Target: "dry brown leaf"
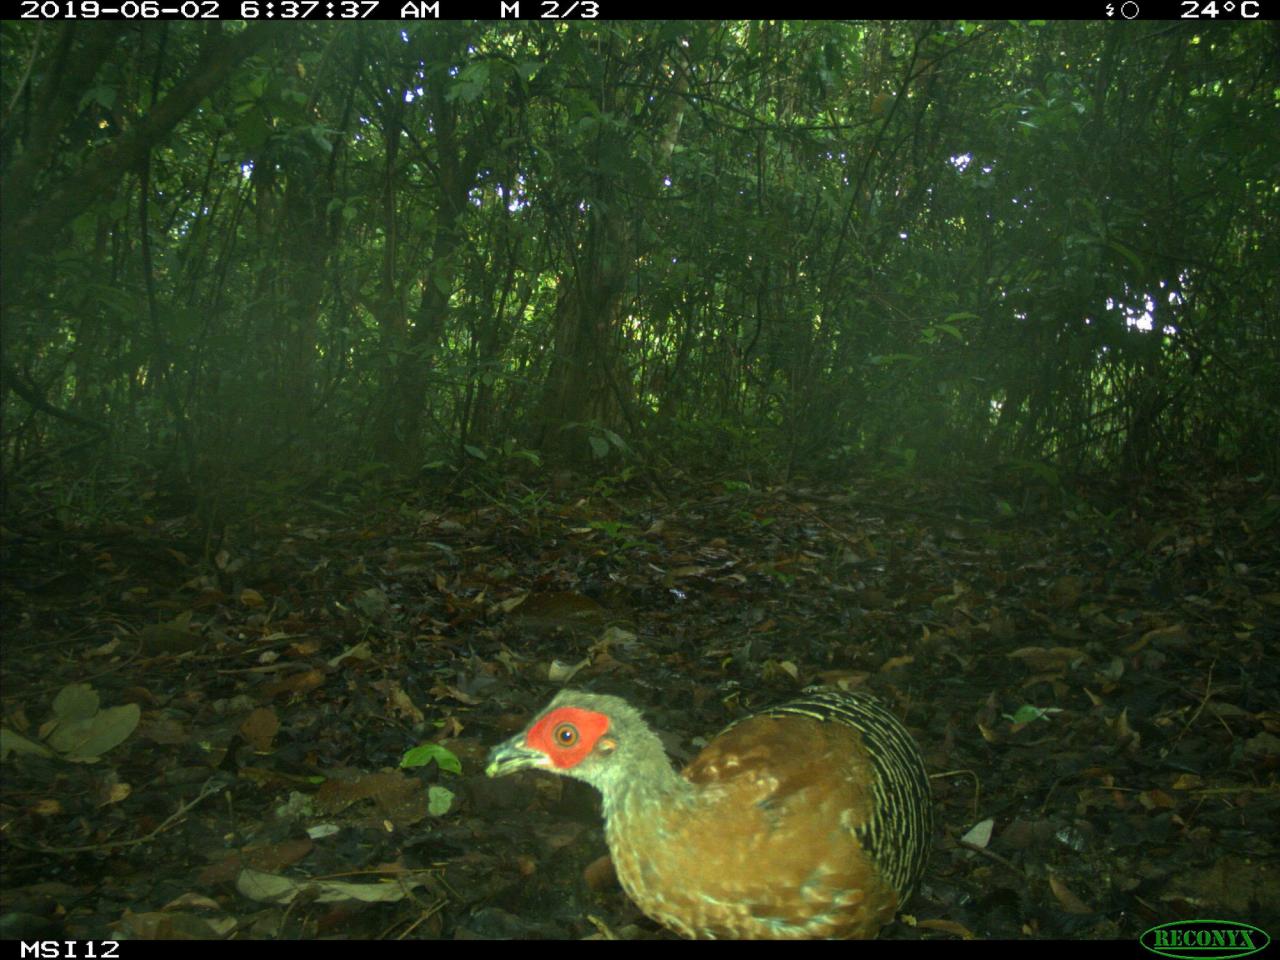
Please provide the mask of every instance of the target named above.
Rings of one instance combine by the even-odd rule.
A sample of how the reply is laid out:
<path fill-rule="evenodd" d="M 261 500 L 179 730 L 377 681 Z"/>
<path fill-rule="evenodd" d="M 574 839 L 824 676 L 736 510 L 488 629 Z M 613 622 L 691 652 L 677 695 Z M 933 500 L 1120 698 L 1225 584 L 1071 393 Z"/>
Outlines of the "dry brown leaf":
<path fill-rule="evenodd" d="M 268 707 L 260 707 L 253 710 L 243 722 L 239 729 L 240 734 L 257 753 L 266 753 L 270 751 L 273 739 L 280 727 L 280 722 L 274 710 Z"/>
<path fill-rule="evenodd" d="M 1074 914 L 1088 914 L 1094 912 L 1061 881 L 1055 875 L 1049 874 L 1049 881 L 1052 892 L 1066 912 Z"/>

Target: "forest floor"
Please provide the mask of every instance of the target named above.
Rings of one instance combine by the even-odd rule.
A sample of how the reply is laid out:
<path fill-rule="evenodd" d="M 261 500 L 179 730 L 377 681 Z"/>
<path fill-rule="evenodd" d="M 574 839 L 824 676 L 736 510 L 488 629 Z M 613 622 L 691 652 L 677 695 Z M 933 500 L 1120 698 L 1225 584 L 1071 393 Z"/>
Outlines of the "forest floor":
<path fill-rule="evenodd" d="M 836 487 L 689 482 L 679 497 L 640 482 L 570 480 L 543 489 L 497 481 L 370 503 L 303 498 L 210 544 L 191 519 L 148 516 L 145 495 L 131 514 L 92 521 L 29 515 L 5 521 L 0 574 L 4 645 L 0 783 L 0 936 L 29 938 L 667 938 L 594 863 L 605 850 L 595 793 L 581 784 L 533 772 L 487 781 L 483 758 L 567 684 L 626 696 L 662 731 L 678 764 L 733 718 L 817 684 L 874 691 L 917 736 L 932 776 L 937 829 L 925 881 L 884 938 L 1134 938 L 1154 924 L 1196 918 L 1233 919 L 1280 932 L 1280 495 L 1259 478 L 1199 479 L 1105 496 L 883 478 Z"/>

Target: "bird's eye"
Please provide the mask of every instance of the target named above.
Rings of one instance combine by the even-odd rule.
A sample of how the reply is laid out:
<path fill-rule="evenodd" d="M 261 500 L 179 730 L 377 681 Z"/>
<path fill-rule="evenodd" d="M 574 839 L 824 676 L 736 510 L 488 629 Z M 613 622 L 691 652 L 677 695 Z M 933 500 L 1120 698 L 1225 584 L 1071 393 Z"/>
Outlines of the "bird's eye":
<path fill-rule="evenodd" d="M 572 723 L 561 723 L 554 730 L 553 735 L 555 742 L 562 747 L 571 747 L 578 741 L 579 735 L 577 728 Z"/>

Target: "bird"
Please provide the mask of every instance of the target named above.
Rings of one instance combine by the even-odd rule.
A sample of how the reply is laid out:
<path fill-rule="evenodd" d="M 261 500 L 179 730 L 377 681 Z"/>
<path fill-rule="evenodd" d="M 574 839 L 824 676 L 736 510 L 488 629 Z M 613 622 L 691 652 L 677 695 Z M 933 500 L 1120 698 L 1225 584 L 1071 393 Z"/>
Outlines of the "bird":
<path fill-rule="evenodd" d="M 617 696 L 563 689 L 520 733 L 491 749 L 485 773 L 492 778 L 531 768 L 585 781 L 601 793 L 607 845 L 622 888 L 645 914 L 679 935 L 693 939 L 873 938 L 908 900 L 923 874 L 932 831 L 931 792 L 920 748 L 894 714 L 870 694 L 835 691 L 814 692 L 752 714 L 727 726 L 679 774 L 673 769 L 661 741 L 636 708 Z"/>

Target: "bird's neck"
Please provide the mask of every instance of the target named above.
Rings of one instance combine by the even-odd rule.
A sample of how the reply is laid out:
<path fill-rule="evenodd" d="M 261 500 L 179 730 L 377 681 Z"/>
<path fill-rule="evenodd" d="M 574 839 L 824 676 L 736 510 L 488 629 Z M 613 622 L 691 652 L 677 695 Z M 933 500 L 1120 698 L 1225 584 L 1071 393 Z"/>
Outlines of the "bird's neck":
<path fill-rule="evenodd" d="M 657 735 L 645 729 L 642 736 L 637 736 L 627 747 L 626 762 L 613 768 L 610 776 L 595 784 L 601 792 L 606 821 L 616 818 L 625 819 L 657 806 L 668 810 L 692 801 L 695 796 L 695 787 L 674 770 Z"/>

